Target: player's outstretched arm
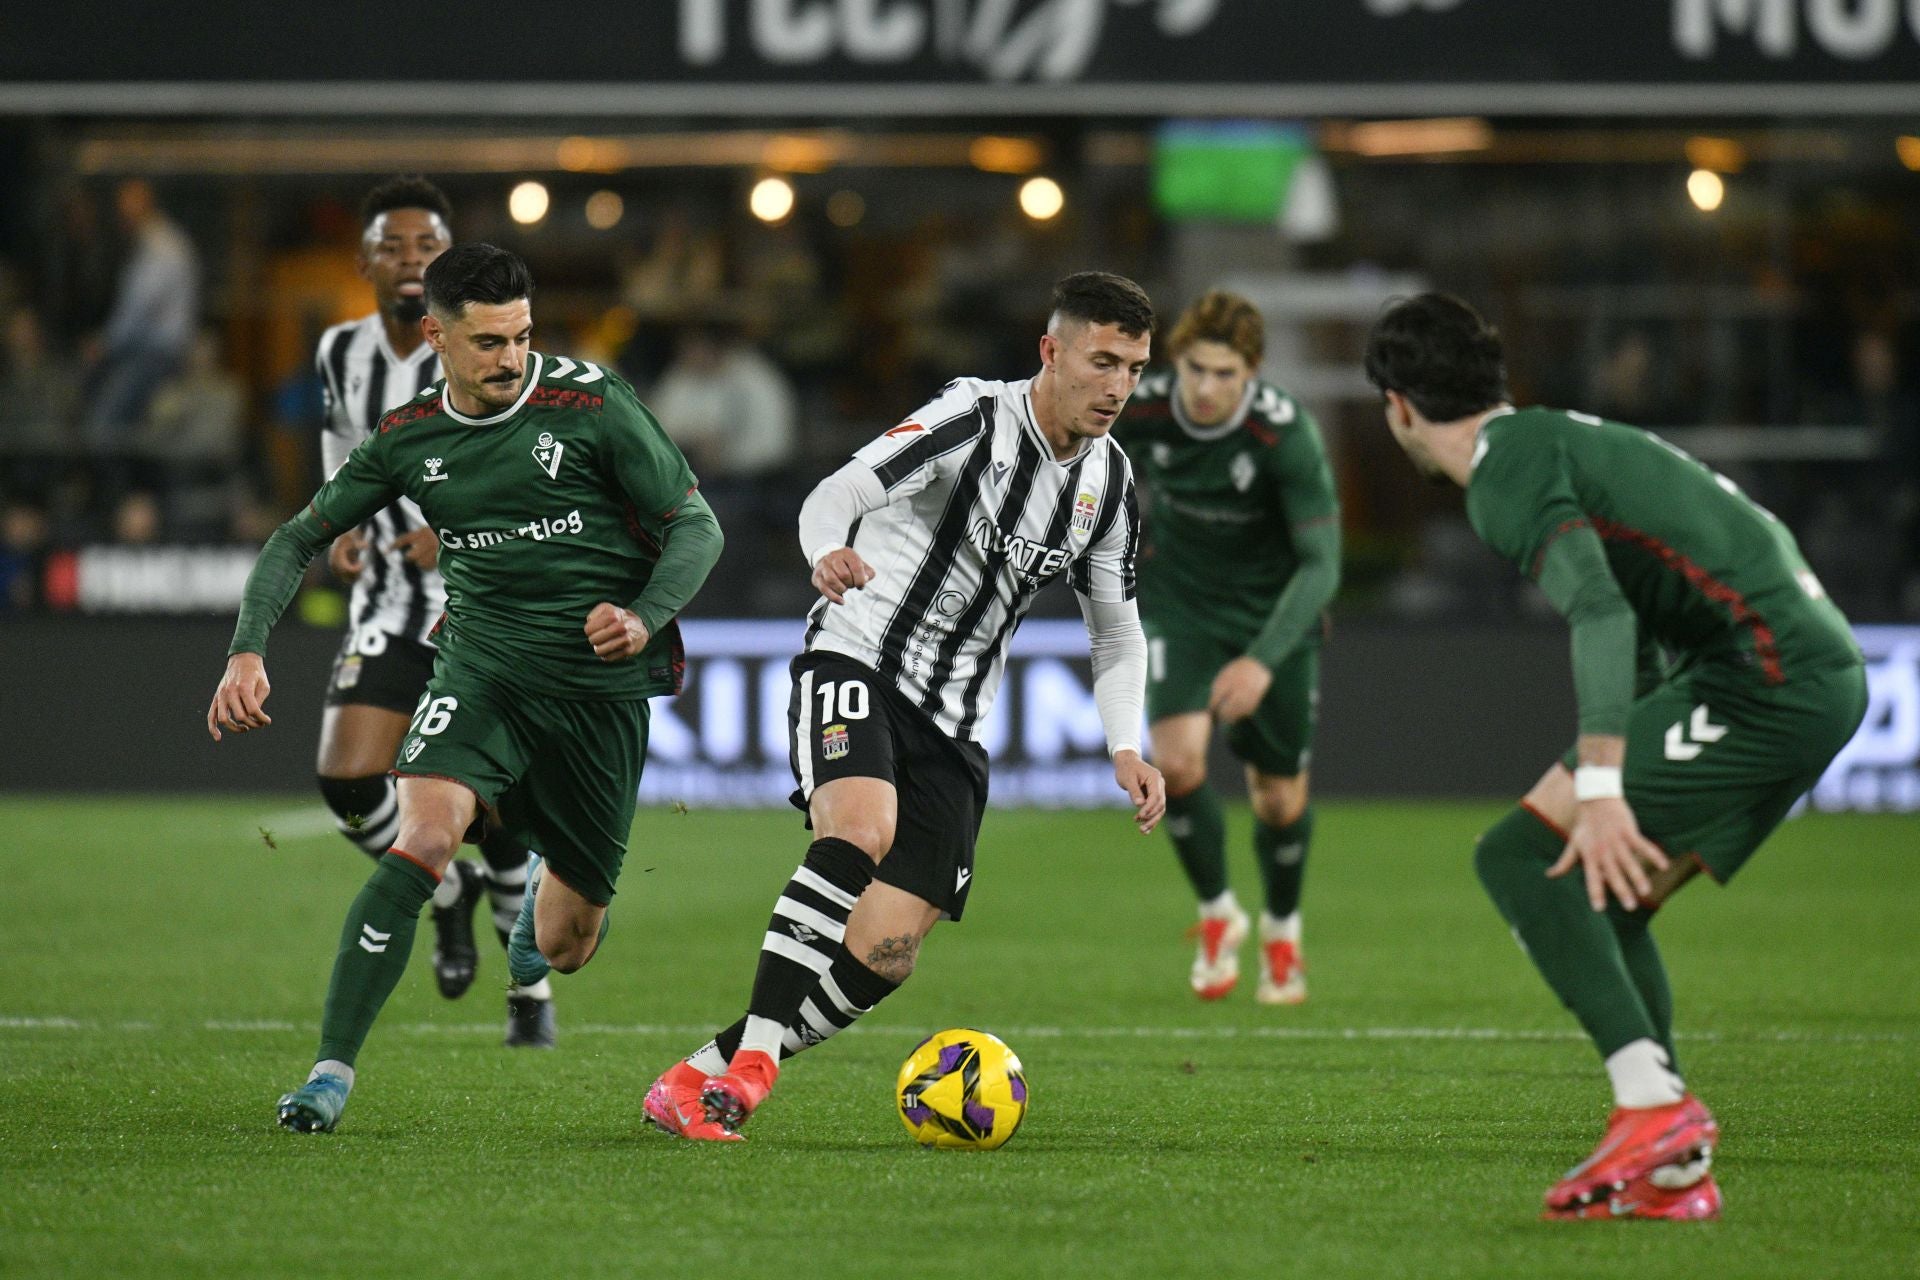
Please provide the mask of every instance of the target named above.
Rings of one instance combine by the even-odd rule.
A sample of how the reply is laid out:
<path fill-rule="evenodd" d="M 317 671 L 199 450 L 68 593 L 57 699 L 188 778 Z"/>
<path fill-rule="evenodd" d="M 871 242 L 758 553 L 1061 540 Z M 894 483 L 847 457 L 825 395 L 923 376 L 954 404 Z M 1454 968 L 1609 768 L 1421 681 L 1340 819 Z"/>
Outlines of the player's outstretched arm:
<path fill-rule="evenodd" d="M 265 727 L 272 722 L 262 708 L 270 688 L 264 669 L 264 651 L 268 634 L 295 595 L 309 562 L 331 541 L 327 527 L 309 508 L 281 526 L 266 542 L 247 580 L 225 671 L 209 707 L 207 721 L 211 737 L 218 743 L 222 729 L 237 733 Z"/>

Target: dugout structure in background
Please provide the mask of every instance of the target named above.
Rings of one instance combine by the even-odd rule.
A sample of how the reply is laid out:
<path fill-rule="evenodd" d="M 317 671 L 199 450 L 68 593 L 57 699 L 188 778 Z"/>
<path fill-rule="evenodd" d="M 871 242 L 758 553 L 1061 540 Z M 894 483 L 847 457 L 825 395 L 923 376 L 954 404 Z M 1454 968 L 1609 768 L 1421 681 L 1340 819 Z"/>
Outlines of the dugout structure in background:
<path fill-rule="evenodd" d="M 24 620 L 0 628 L 0 668 L 12 673 L 4 699 L 7 746 L 0 754 L 0 792 L 307 792 L 324 683 L 338 633 L 289 623 L 276 632 L 269 655 L 272 728 L 211 743 L 204 714 L 231 631 L 231 620 L 133 617 Z M 1359 624 L 1339 627 L 1324 654 L 1321 728 L 1311 766 L 1319 794 L 1337 797 L 1508 798 L 1523 791 L 1571 742 L 1576 724 L 1562 627 Z M 784 805 L 792 784 L 787 759 L 788 663 L 802 640 L 799 620 L 686 621 L 689 687 L 679 698 L 656 700 L 642 803 L 716 807 Z M 993 805 L 1072 807 L 1119 804 L 1092 694 L 1084 628 L 1075 620 L 1035 619 L 1018 632 L 999 700 L 983 729 L 993 766 Z M 1859 627 L 1870 665 L 1871 702 L 1866 722 L 1811 798 L 1821 809 L 1920 810 L 1920 627 Z"/>

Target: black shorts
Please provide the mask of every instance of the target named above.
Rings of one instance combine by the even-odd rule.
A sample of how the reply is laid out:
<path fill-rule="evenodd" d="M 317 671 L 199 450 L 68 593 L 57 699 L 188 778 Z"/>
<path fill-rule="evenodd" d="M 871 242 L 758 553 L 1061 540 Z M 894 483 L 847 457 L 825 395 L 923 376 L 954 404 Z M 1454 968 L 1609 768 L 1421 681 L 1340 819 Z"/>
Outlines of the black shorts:
<path fill-rule="evenodd" d="M 898 797 L 894 844 L 876 868 L 876 879 L 925 900 L 958 921 L 972 883 L 975 846 L 989 790 L 985 749 L 949 736 L 889 682 L 859 662 L 829 651 L 800 654 L 792 663 L 793 691 L 790 706 L 790 759 L 798 786 L 790 800 L 804 812 L 817 786 L 844 777 L 876 777 L 894 785 Z"/>
<path fill-rule="evenodd" d="M 437 649 L 414 639 L 350 628 L 335 659 L 324 700 L 328 707 L 354 705 L 373 706 L 409 715 L 414 713 L 432 675 Z"/>

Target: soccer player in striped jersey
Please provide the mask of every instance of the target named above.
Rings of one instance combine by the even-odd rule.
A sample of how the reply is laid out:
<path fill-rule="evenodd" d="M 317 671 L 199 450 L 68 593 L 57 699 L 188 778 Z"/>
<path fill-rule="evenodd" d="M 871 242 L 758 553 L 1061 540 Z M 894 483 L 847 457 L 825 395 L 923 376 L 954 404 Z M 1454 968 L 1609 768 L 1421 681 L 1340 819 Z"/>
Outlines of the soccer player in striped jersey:
<path fill-rule="evenodd" d="M 399 820 L 396 786 L 388 771 L 433 669 L 435 648 L 431 633 L 446 605 L 446 588 L 437 567 L 438 541 L 413 500 L 401 496 L 359 528 L 342 532 L 329 549 L 328 564 L 352 589 L 348 628 L 329 679 L 317 759 L 318 785 L 344 837 L 377 861 L 395 841 Z M 451 245 L 450 203 L 437 186 L 420 176 L 398 176 L 375 187 L 363 200 L 358 270 L 374 289 L 376 312 L 325 331 L 315 362 L 324 392 L 323 472 L 332 476 L 385 413 L 410 401 L 440 377 L 440 363 L 423 333 L 425 268 Z M 458 998 L 473 984 L 478 963 L 472 920 L 481 893 L 489 896 L 497 935 L 504 947 L 526 891 L 528 851 L 494 828 L 479 841 L 485 861 L 454 859 L 433 898 L 435 976 L 443 997 Z M 556 1033 L 549 984 L 544 980 L 530 988 L 508 990 L 506 1044 L 549 1048 Z"/>
<path fill-rule="evenodd" d="M 1140 594 L 1149 649 L 1148 704 L 1155 761 L 1168 779 L 1168 832 L 1200 905 L 1190 986 L 1203 1001 L 1223 998 L 1238 984 L 1240 948 L 1250 923 L 1228 884 L 1223 807 L 1207 780 L 1207 750 L 1216 724 L 1224 727 L 1227 746 L 1244 762 L 1264 901 L 1259 928 L 1261 976 L 1255 997 L 1264 1004 L 1298 1004 L 1306 998 L 1299 905 L 1312 826 L 1307 769 L 1315 723 L 1322 616 L 1338 587 L 1340 566 L 1339 506 L 1333 478 L 1315 420 L 1288 393 L 1256 376 L 1264 351 L 1264 322 L 1251 303 L 1238 295 L 1214 290 L 1183 312 L 1169 339 L 1174 369 L 1145 378 L 1115 432 L 1138 468 L 1148 495 Z"/>
<path fill-rule="evenodd" d="M 1146 365 L 1154 319 L 1146 294 L 1122 277 L 1090 271 L 1058 282 L 1036 377 L 1013 383 L 957 378 L 927 405 L 868 445 L 812 492 L 801 510 L 800 539 L 822 598 L 811 612 L 790 705 L 796 805 L 807 812 L 815 840 L 776 903 L 762 946 L 746 1015 L 658 1079 L 644 1101 L 648 1120 L 671 1134 L 729 1141 L 775 1083 L 780 1058 L 832 1037 L 892 992 L 912 973 L 922 940 L 939 919 L 961 917 L 973 877 L 974 848 L 987 797 L 987 759 L 978 737 L 998 688 L 1012 634 L 1042 586 L 1063 574 L 1072 583 L 1090 634 L 1095 692 L 1118 784 L 1132 802 L 1139 831 L 1151 832 L 1166 807 L 1162 779 L 1139 753 L 1146 652 L 1134 597 L 1138 518 L 1130 463 L 1108 434 Z"/>
<path fill-rule="evenodd" d="M 1606 1066 L 1616 1105 L 1597 1149 L 1546 1193 L 1547 1218 L 1715 1218 L 1722 1200 L 1708 1168 L 1718 1124 L 1683 1082 L 1674 1048 L 1672 990 L 1649 928 L 1654 912 L 1699 871 L 1722 884 L 1740 869 L 1855 733 L 1868 705 L 1863 660 L 1846 621 L 1809 569 L 1788 529 L 1730 482 L 1653 434 L 1586 415 L 1509 404 L 1499 338 L 1466 303 L 1432 293 L 1394 304 L 1375 325 L 1365 352 L 1366 375 L 1383 394 L 1389 430 L 1422 473 L 1465 488 L 1467 516 L 1482 539 L 1530 576 L 1569 623 L 1579 719 L 1577 744 L 1477 843 L 1475 869 L 1533 965 L 1590 1036 Z"/>

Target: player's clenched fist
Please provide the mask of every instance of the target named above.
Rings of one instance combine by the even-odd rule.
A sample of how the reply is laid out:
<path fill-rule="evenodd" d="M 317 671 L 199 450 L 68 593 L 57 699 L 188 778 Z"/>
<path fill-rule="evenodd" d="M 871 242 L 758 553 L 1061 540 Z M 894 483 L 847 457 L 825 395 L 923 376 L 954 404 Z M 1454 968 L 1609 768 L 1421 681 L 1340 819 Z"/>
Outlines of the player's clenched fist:
<path fill-rule="evenodd" d="M 867 585 L 876 576 L 874 571 L 853 549 L 844 547 L 822 555 L 815 565 L 811 580 L 816 589 L 833 604 L 845 604 L 845 593 Z"/>
<path fill-rule="evenodd" d="M 622 607 L 603 602 L 591 611 L 584 626 L 585 633 L 596 654 L 604 661 L 615 662 L 634 658 L 645 648 L 650 639 L 650 631 L 637 615 Z"/>
<path fill-rule="evenodd" d="M 210 735 L 217 742 L 222 739 L 222 728 L 238 734 L 272 723 L 262 707 L 270 691 L 263 660 L 258 654 L 244 652 L 232 655 L 210 705 L 207 720 Z"/>

